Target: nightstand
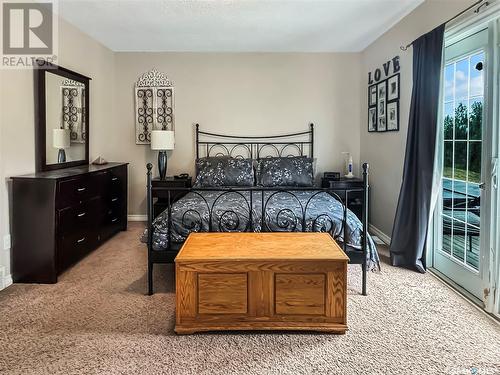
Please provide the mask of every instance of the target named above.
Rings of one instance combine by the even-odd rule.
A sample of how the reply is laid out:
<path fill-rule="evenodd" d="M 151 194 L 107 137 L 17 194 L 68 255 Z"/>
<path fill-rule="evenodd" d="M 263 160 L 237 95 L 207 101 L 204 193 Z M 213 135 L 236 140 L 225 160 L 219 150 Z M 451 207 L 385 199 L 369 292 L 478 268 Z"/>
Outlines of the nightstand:
<path fill-rule="evenodd" d="M 363 205 L 364 201 L 363 186 L 363 180 L 358 178 L 347 178 L 343 177 L 338 180 L 333 180 L 322 177 L 321 182 L 321 186 L 324 188 L 330 188 L 334 190 L 341 198 L 345 205 L 347 200 L 347 208 L 351 210 L 361 221 L 362 219 Z M 359 189 L 359 191 L 349 191 L 350 189 L 357 190 Z"/>
<path fill-rule="evenodd" d="M 173 190 L 169 190 L 171 199 L 171 203 L 175 202 L 187 194 L 187 191 L 177 190 L 175 188 L 192 188 L 192 177 L 182 178 L 166 177 L 166 179 L 162 180 L 158 177 L 152 179 L 152 187 L 165 187 Z M 153 207 L 153 217 L 156 217 L 165 210 L 168 206 L 168 191 L 162 190 L 153 190 L 153 199 L 156 198 L 156 202 L 154 202 Z"/>

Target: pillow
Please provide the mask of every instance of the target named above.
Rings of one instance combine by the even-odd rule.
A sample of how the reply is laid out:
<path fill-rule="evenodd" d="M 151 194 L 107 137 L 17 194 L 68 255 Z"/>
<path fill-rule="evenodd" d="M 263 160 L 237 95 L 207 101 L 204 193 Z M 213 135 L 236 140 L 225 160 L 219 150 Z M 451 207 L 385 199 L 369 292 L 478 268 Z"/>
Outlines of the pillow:
<path fill-rule="evenodd" d="M 254 176 L 253 163 L 252 159 L 248 159 L 234 158 L 226 156 L 221 156 L 219 157 L 209 157 L 201 158 L 196 161 L 196 165 L 197 175 L 194 186 L 199 187 L 237 186 L 254 186 Z"/>
<path fill-rule="evenodd" d="M 261 159 L 258 161 L 257 168 L 257 184 L 261 186 L 270 187 L 283 186 L 308 187 L 313 186 L 314 180 L 313 163 L 314 159 L 302 156 L 297 157 L 276 157 Z"/>

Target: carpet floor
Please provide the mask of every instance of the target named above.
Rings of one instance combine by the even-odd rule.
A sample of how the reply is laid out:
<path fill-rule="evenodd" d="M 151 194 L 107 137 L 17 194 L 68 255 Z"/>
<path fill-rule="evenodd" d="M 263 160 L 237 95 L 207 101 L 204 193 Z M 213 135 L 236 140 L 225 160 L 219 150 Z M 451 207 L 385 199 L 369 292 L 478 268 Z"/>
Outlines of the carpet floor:
<path fill-rule="evenodd" d="M 500 374 L 500 329 L 498 323 L 489 318 L 429 274 L 421 274 L 383 264 L 381 273 L 369 273 L 367 298 L 360 295 L 360 266 L 349 266 L 348 283 L 348 332 L 344 335 L 309 333 L 214 333 L 178 336 L 173 332 L 175 301 L 172 265 L 157 266 L 155 277 L 156 294 L 146 297 L 146 248 L 137 241 L 143 225 L 131 222 L 128 232 L 120 233 L 62 275 L 56 285 L 15 284 L 0 292 L 0 374 L 318 374 L 462 374 L 475 373 Z"/>

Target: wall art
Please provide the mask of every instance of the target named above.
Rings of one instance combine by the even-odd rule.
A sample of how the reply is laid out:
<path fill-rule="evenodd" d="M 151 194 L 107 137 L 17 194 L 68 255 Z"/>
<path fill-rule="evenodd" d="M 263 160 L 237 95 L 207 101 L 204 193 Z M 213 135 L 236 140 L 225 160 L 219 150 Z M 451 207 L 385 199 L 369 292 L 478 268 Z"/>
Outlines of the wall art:
<path fill-rule="evenodd" d="M 151 130 L 174 130 L 174 88 L 172 83 L 165 74 L 160 72 L 153 68 L 151 71 L 147 72 L 140 76 L 135 85 L 135 108 L 136 144 L 150 144 L 151 140 Z"/>
<path fill-rule="evenodd" d="M 399 110 L 400 88 L 400 73 L 399 56 L 397 56 L 383 64 L 382 68 L 369 73 L 368 78 L 368 132 L 375 132 L 399 131 Z M 392 66 L 392 75 L 389 75 L 391 71 Z"/>

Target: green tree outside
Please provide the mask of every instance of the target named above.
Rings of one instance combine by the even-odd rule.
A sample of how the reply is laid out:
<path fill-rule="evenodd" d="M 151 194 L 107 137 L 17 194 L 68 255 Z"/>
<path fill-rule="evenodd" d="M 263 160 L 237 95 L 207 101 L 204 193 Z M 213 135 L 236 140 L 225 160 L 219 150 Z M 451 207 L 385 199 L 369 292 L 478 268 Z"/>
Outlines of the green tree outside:
<path fill-rule="evenodd" d="M 445 141 L 444 152 L 444 177 L 453 178 L 452 170 L 453 164 L 453 129 L 455 125 L 455 179 L 477 183 L 481 182 L 481 155 L 482 143 L 481 145 L 482 129 L 483 103 L 479 101 L 472 102 L 470 114 L 466 105 L 459 103 L 455 110 L 454 116 L 447 115 L 444 120 L 444 137 Z M 469 174 L 467 180 L 466 161 L 467 155 L 464 155 L 466 147 L 467 134 L 469 131 L 469 153 L 468 157 L 469 167 Z"/>

